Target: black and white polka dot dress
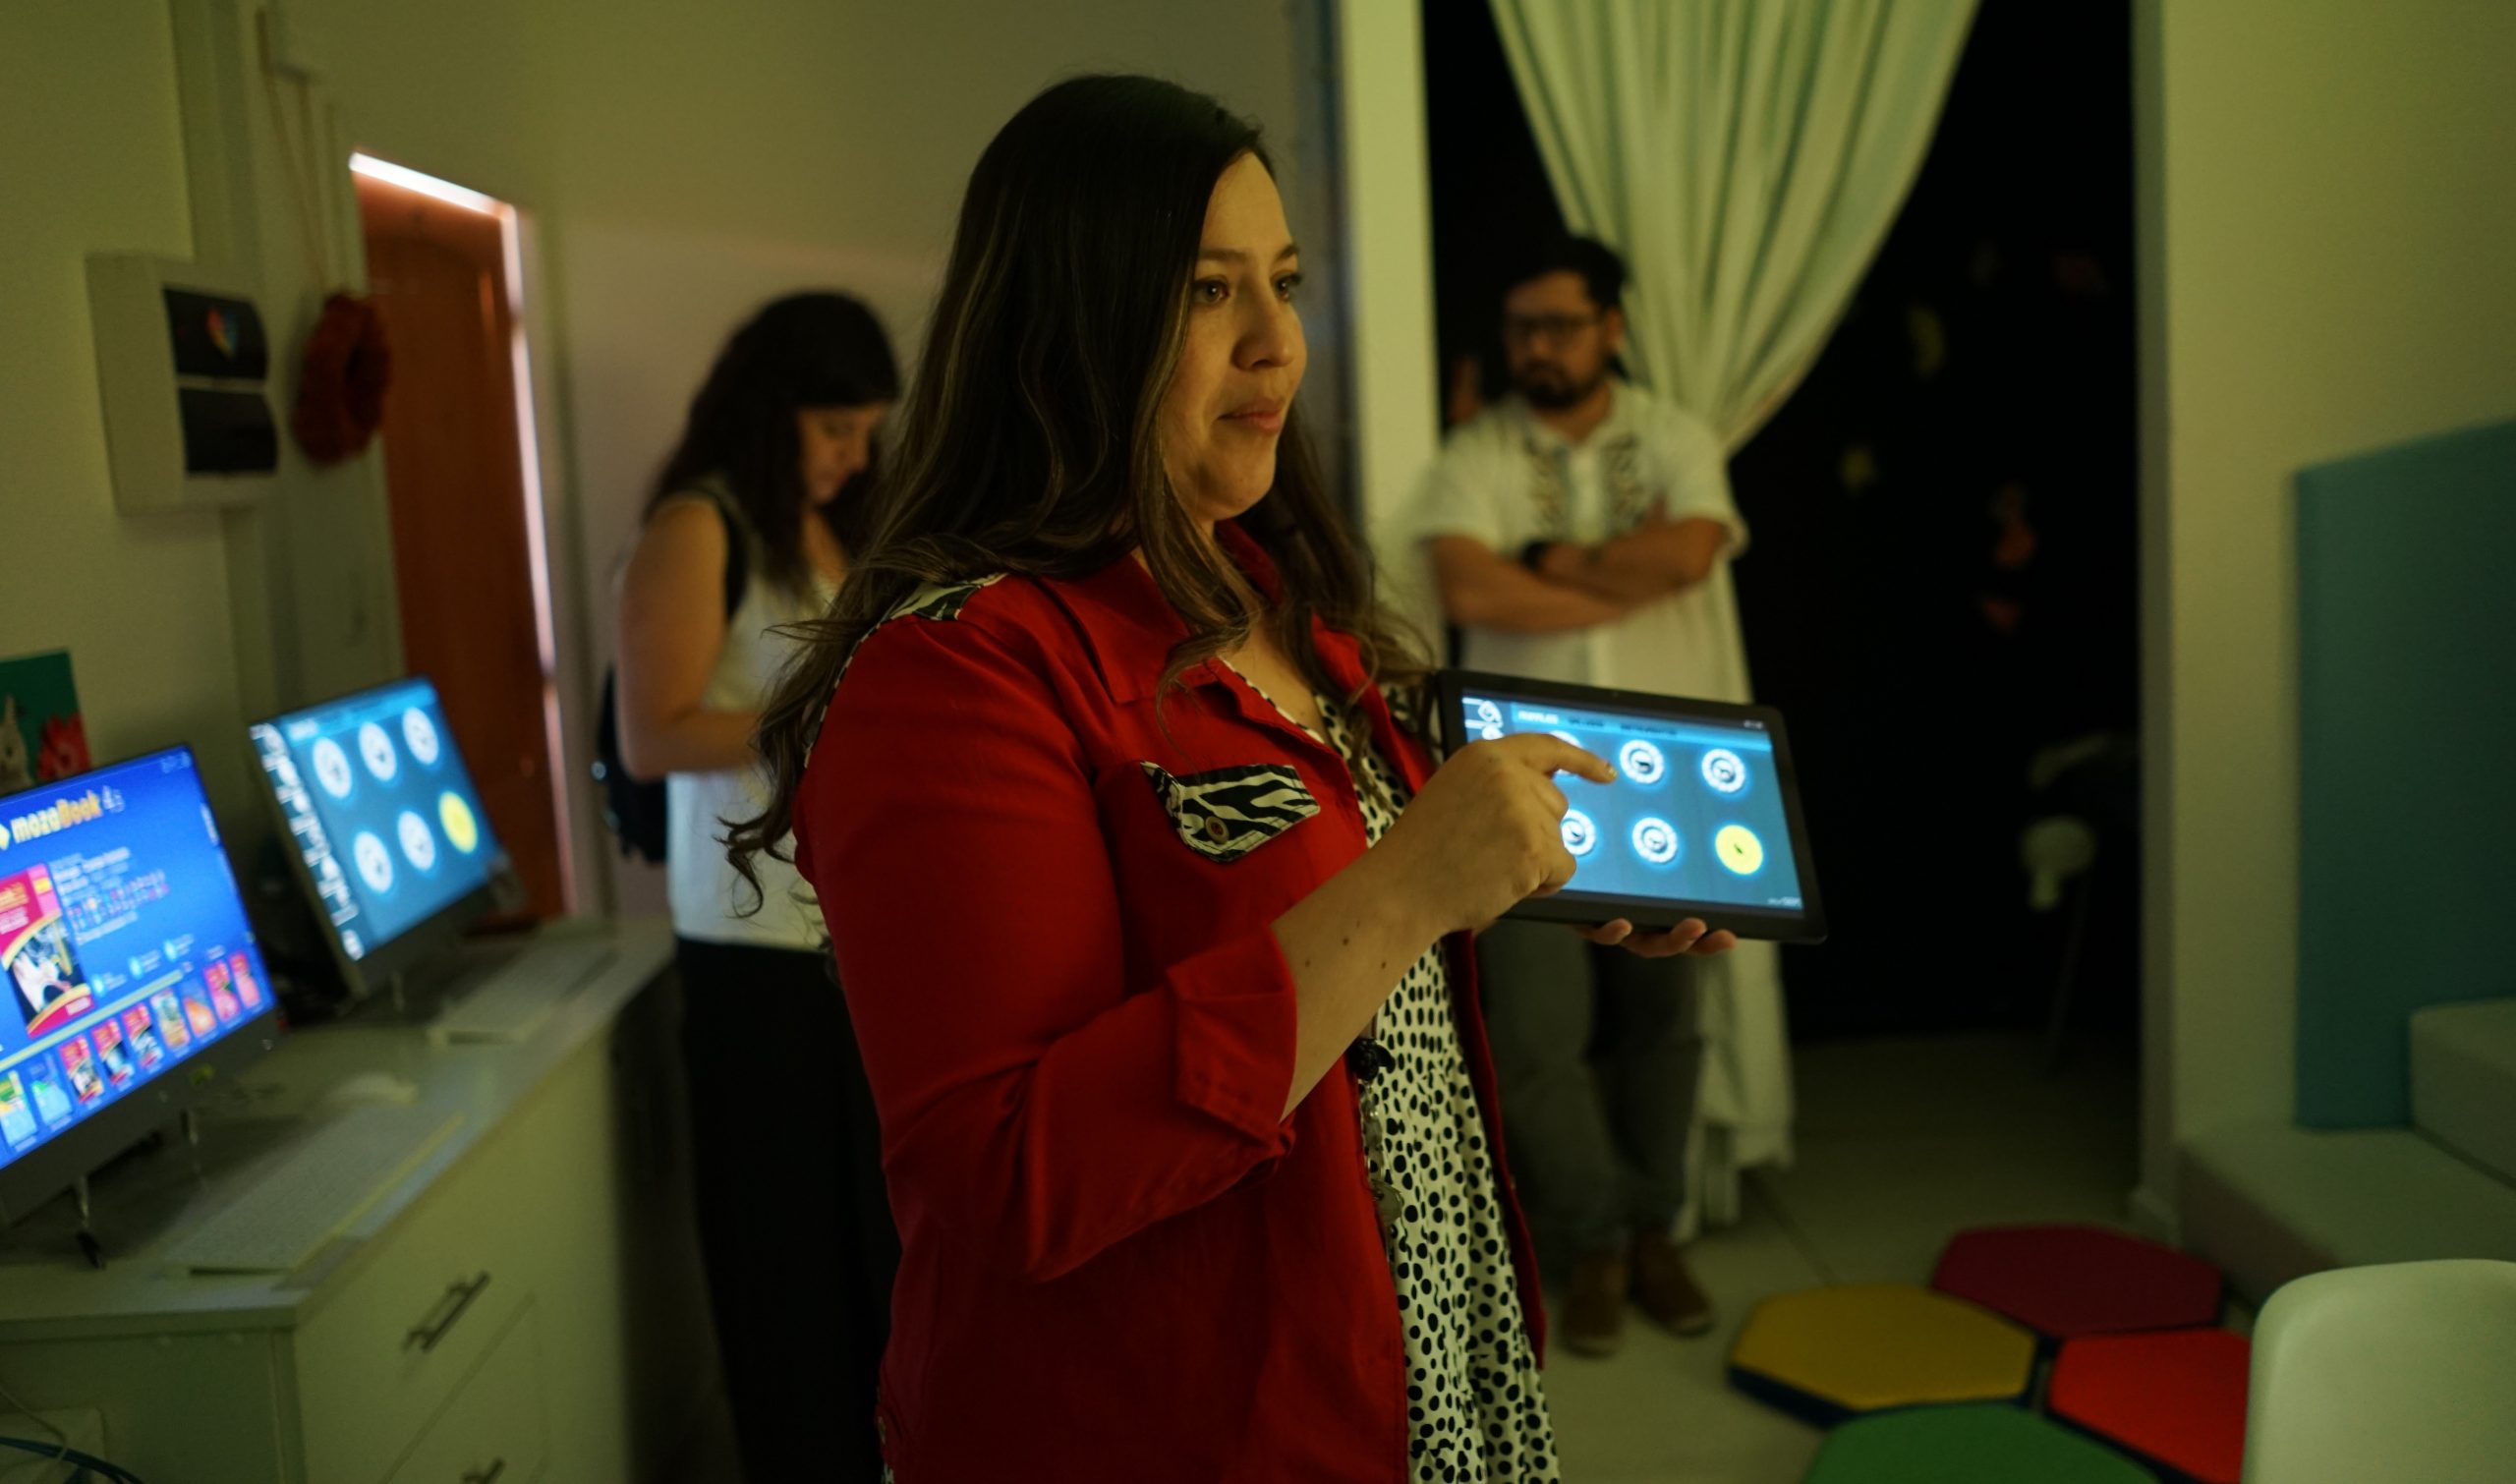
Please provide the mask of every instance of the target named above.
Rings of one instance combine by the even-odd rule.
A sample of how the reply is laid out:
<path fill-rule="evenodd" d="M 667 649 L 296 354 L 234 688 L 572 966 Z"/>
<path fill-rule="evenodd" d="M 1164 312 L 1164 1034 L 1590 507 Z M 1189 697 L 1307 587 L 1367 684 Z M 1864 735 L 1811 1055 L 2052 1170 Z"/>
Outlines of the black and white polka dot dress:
<path fill-rule="evenodd" d="M 1438 944 L 1415 962 L 1379 1011 L 1372 1034 L 1393 1056 L 1395 1064 L 1361 1085 L 1366 1146 L 1375 1190 L 1383 1193 L 1384 1228 L 1404 1335 L 1413 1477 L 1417 1484 L 1527 1484 L 1561 1479 L 1551 1421 L 1521 1309 L 1496 1171 L 1454 1015 L 1445 960 Z M 1325 696 L 1317 698 L 1330 746 L 1348 763 L 1370 842 L 1378 844 L 1407 801 L 1404 785 L 1372 746 L 1368 726 Z"/>

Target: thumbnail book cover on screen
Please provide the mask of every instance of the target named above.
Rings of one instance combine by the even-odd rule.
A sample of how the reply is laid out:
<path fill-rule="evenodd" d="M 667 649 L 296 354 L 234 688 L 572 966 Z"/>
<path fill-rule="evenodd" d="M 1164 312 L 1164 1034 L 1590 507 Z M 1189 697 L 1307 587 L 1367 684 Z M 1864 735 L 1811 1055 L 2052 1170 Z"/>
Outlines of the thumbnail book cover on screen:
<path fill-rule="evenodd" d="M 0 1075 L 0 1138 L 13 1148 L 22 1146 L 31 1141 L 37 1133 L 37 1126 L 19 1074 L 13 1071 Z"/>
<path fill-rule="evenodd" d="M 36 865 L 0 878 L 0 967 L 6 968 L 18 1009 L 29 1039 L 40 1038 L 78 1018 L 92 1007 L 92 997 L 82 971 L 46 866 Z"/>

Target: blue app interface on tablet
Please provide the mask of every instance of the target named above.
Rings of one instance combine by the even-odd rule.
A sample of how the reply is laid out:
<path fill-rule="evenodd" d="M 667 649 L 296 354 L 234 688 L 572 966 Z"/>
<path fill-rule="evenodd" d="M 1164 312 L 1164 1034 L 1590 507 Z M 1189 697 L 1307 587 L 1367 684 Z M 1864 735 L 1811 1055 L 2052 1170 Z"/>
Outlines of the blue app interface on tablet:
<path fill-rule="evenodd" d="M 346 954 L 357 960 L 470 893 L 487 887 L 504 857 L 458 752 L 431 682 L 415 676 L 251 727 L 262 767 Z"/>
<path fill-rule="evenodd" d="M 1759 721 L 1716 722 L 1572 707 L 1469 692 L 1462 699 L 1464 736 L 1473 741 L 1528 732 L 1550 732 L 1613 763 L 1620 776 L 1606 786 L 1567 773 L 1555 777 L 1571 804 L 1563 825 L 1565 844 L 1577 863 L 1566 895 L 1595 894 L 1713 903 L 1768 912 L 1799 912 L 1804 904 L 1770 736 Z"/>

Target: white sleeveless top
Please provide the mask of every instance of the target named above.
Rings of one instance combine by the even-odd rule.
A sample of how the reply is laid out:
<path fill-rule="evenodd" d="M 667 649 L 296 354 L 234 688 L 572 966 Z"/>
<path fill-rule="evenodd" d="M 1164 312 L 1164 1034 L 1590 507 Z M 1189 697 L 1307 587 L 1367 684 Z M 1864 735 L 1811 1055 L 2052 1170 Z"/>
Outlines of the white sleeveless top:
<path fill-rule="evenodd" d="M 676 935 L 719 943 L 819 950 L 827 940 L 825 925 L 808 887 L 791 864 L 763 855 L 754 860 L 765 900 L 756 914 L 742 915 L 752 896 L 725 857 L 723 821 L 755 818 L 769 802 L 769 780 L 764 767 L 756 766 L 705 773 L 672 772 L 666 777 L 668 896 Z M 704 710 L 735 712 L 756 711 L 765 705 L 795 645 L 771 631 L 776 627 L 823 616 L 836 593 L 835 585 L 816 578 L 809 598 L 795 594 L 766 575 L 758 542 L 732 530 L 728 536 L 747 542 L 747 582 L 739 604 L 727 621 L 725 638 L 700 702 Z"/>

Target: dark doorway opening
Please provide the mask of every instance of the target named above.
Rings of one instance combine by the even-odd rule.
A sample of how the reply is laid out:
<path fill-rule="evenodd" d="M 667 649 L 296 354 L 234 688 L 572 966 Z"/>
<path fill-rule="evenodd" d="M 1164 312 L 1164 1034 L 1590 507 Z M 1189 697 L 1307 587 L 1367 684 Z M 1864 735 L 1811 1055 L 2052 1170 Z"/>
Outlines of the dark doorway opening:
<path fill-rule="evenodd" d="M 1732 480 L 1753 545 L 1735 571 L 1756 695 L 1790 718 L 1835 939 L 1784 956 L 1795 1036 L 2039 1025 L 2059 1022 L 2067 1035 L 2130 1033 L 2139 960 L 2137 514 L 2130 20 L 2125 3 L 2061 7 L 1984 0 L 1916 188 L 1842 321 L 1794 397 L 1732 457 Z M 1428 4 L 1424 24 L 1439 345 L 1447 393 L 1499 393 L 1498 281 L 1518 243 L 1563 225 L 1487 7 Z M 2094 866 L 2060 880 L 2042 911 L 2033 905 L 2021 832 L 2048 817 L 2081 821 L 2097 847 Z"/>

